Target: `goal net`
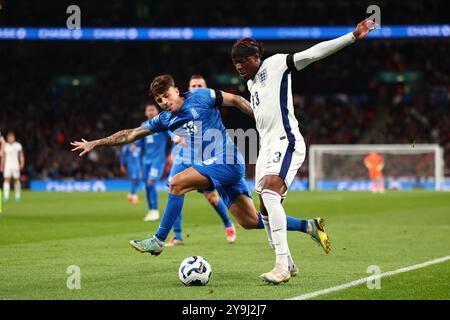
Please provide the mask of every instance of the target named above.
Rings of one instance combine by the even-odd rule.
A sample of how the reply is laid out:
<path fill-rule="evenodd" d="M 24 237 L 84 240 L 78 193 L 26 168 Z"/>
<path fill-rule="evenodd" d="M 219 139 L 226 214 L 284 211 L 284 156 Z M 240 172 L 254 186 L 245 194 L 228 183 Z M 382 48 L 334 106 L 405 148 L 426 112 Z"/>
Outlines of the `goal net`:
<path fill-rule="evenodd" d="M 412 145 L 400 144 L 378 145 L 372 145 L 311 145 L 309 149 L 308 171 L 309 171 L 309 190 L 370 190 L 376 180 L 386 189 L 406 190 L 411 189 L 431 189 L 440 190 L 443 182 L 443 150 L 438 144 L 422 144 Z"/>

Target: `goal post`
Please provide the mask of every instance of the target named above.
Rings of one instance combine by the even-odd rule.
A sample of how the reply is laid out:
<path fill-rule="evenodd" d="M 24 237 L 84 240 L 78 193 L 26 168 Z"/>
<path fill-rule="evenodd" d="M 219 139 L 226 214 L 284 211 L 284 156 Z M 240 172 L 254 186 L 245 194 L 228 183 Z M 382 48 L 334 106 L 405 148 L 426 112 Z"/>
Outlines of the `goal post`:
<path fill-rule="evenodd" d="M 381 155 L 384 161 L 382 172 L 382 178 L 387 189 L 413 189 L 417 188 L 441 190 L 443 182 L 444 162 L 444 156 L 443 149 L 437 144 L 360 144 L 344 145 L 318 144 L 309 146 L 308 170 L 309 184 L 309 190 L 368 190 L 370 185 L 369 171 L 364 164 L 364 158 L 371 153 L 377 153 Z"/>

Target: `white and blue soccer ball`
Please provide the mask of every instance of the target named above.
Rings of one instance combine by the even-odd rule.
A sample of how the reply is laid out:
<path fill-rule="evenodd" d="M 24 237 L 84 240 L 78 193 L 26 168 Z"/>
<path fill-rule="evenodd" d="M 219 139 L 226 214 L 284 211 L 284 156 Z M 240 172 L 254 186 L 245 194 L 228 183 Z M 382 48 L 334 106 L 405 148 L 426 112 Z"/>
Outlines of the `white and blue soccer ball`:
<path fill-rule="evenodd" d="M 211 276 L 212 270 L 210 265 L 207 260 L 200 256 L 190 256 L 183 260 L 180 265 L 179 270 L 179 278 L 181 282 L 185 285 L 190 286 L 201 286 L 206 285 L 209 281 Z"/>

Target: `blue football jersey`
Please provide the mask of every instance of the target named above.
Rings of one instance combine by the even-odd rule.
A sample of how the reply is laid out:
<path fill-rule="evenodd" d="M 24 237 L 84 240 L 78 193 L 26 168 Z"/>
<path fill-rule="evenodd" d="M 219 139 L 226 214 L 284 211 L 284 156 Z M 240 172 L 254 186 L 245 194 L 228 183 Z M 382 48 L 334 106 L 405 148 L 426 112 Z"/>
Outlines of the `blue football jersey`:
<path fill-rule="evenodd" d="M 125 165 L 128 173 L 128 175 L 133 175 L 131 176 L 139 175 L 141 170 L 141 153 L 142 151 L 140 146 L 136 144 L 136 148 L 132 152 L 131 150 L 131 146 L 132 145 L 128 144 L 122 147 L 120 155 L 120 165 Z"/>
<path fill-rule="evenodd" d="M 222 122 L 221 114 L 217 107 L 222 105 L 222 98 L 216 90 L 208 89 L 197 89 L 192 92 L 187 92 L 183 94 L 185 98 L 184 102 L 180 109 L 175 113 L 164 111 L 157 116 L 146 123 L 147 127 L 153 132 L 163 132 L 169 130 L 180 136 L 185 138 L 186 145 L 182 147 L 176 161 L 182 160 L 183 163 L 190 164 L 197 164 L 212 158 L 216 158 L 218 163 L 235 164 L 244 164 L 244 160 L 242 155 L 234 144 Z"/>

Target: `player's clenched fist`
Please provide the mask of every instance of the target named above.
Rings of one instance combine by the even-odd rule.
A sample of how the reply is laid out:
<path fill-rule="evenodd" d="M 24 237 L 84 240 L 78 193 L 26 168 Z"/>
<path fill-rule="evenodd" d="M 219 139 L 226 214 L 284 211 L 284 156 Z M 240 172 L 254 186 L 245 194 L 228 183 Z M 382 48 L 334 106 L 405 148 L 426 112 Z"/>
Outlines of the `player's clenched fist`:
<path fill-rule="evenodd" d="M 356 39 L 359 39 L 357 40 L 364 38 L 369 32 L 373 30 L 378 26 L 373 20 L 365 19 L 359 23 L 353 33 Z"/>

